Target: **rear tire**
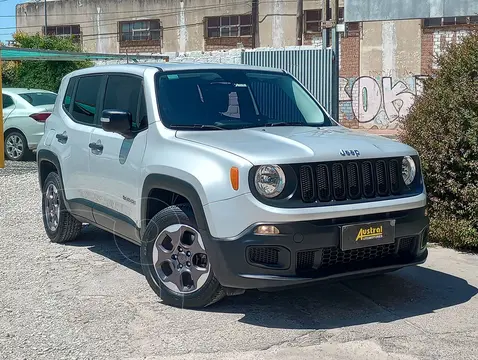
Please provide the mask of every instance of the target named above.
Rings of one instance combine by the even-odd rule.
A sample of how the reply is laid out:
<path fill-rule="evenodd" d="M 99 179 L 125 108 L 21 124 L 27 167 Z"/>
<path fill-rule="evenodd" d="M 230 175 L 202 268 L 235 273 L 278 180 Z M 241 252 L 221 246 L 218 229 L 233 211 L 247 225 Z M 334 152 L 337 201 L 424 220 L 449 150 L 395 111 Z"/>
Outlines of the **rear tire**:
<path fill-rule="evenodd" d="M 66 208 L 63 193 L 62 182 L 60 176 L 55 172 L 48 173 L 48 175 L 44 183 L 42 191 L 42 216 L 45 230 L 52 243 L 65 243 L 73 240 L 80 234 L 82 227 L 82 223 L 72 216 Z"/>
<path fill-rule="evenodd" d="M 25 159 L 30 153 L 30 151 L 28 147 L 28 143 L 25 136 L 21 132 L 17 131 L 13 131 L 5 134 L 4 145 L 4 151 L 6 159 L 12 161 L 21 161 Z"/>
<path fill-rule="evenodd" d="M 202 308 L 217 302 L 226 296 L 225 291 L 215 277 L 211 266 L 190 205 L 179 205 L 177 206 L 170 206 L 157 213 L 149 222 L 142 240 L 141 251 L 141 261 L 143 272 L 150 286 L 165 304 L 177 307 L 188 308 Z"/>

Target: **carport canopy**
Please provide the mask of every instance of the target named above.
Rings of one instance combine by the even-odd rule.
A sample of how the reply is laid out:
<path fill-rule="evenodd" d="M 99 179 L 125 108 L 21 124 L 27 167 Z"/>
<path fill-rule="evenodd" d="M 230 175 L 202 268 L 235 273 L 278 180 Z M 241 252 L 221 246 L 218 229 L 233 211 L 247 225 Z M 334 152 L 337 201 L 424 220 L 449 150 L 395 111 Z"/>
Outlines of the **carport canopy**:
<path fill-rule="evenodd" d="M 36 49 L 30 49 L 11 47 L 4 47 L 0 46 L 0 93 L 2 93 L 2 61 L 24 61 L 28 60 L 33 61 L 83 61 L 87 60 L 92 61 L 102 61 L 115 60 L 136 63 L 140 61 L 161 62 L 169 62 L 169 56 L 163 55 L 142 55 L 120 54 L 87 53 L 77 52 L 67 52 Z M 4 168 L 4 151 L 3 108 L 2 98 L 0 95 L 0 142 L 2 149 L 0 152 L 0 168 Z"/>

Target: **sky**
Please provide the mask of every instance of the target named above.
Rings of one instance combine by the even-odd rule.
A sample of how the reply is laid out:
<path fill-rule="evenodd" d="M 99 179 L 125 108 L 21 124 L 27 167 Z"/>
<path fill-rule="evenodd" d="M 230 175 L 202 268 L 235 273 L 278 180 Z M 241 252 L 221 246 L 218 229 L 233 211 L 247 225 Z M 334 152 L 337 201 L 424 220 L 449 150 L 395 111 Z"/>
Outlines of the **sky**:
<path fill-rule="evenodd" d="M 18 3 L 26 2 L 26 0 L 0 0 L 0 41 L 4 42 L 7 40 L 11 40 L 12 38 L 11 34 L 15 32 L 16 21 L 15 20 L 15 8 Z"/>

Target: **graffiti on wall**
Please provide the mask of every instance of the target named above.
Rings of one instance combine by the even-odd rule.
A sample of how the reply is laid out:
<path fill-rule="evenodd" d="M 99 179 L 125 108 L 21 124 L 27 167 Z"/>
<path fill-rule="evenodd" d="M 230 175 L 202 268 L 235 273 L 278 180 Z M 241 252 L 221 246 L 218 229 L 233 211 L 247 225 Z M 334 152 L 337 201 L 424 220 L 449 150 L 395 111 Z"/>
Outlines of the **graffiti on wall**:
<path fill-rule="evenodd" d="M 365 76 L 357 78 L 340 78 L 340 108 L 342 120 L 353 121 L 358 122 L 358 126 L 364 128 L 372 128 L 392 130 L 397 129 L 400 123 L 408 114 L 416 96 L 421 92 L 423 79 L 420 77 L 412 77 L 405 79 L 396 80 L 389 77 L 376 77 Z"/>

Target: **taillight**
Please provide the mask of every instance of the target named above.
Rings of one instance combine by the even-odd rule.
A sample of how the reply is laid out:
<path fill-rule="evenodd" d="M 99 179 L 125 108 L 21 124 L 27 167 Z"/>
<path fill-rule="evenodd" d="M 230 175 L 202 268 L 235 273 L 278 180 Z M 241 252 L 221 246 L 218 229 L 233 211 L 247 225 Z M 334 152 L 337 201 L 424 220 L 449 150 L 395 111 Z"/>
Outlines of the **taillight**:
<path fill-rule="evenodd" d="M 35 113 L 30 115 L 30 117 L 39 122 L 45 122 L 47 119 L 51 114 L 50 112 L 42 112 L 40 113 Z"/>

